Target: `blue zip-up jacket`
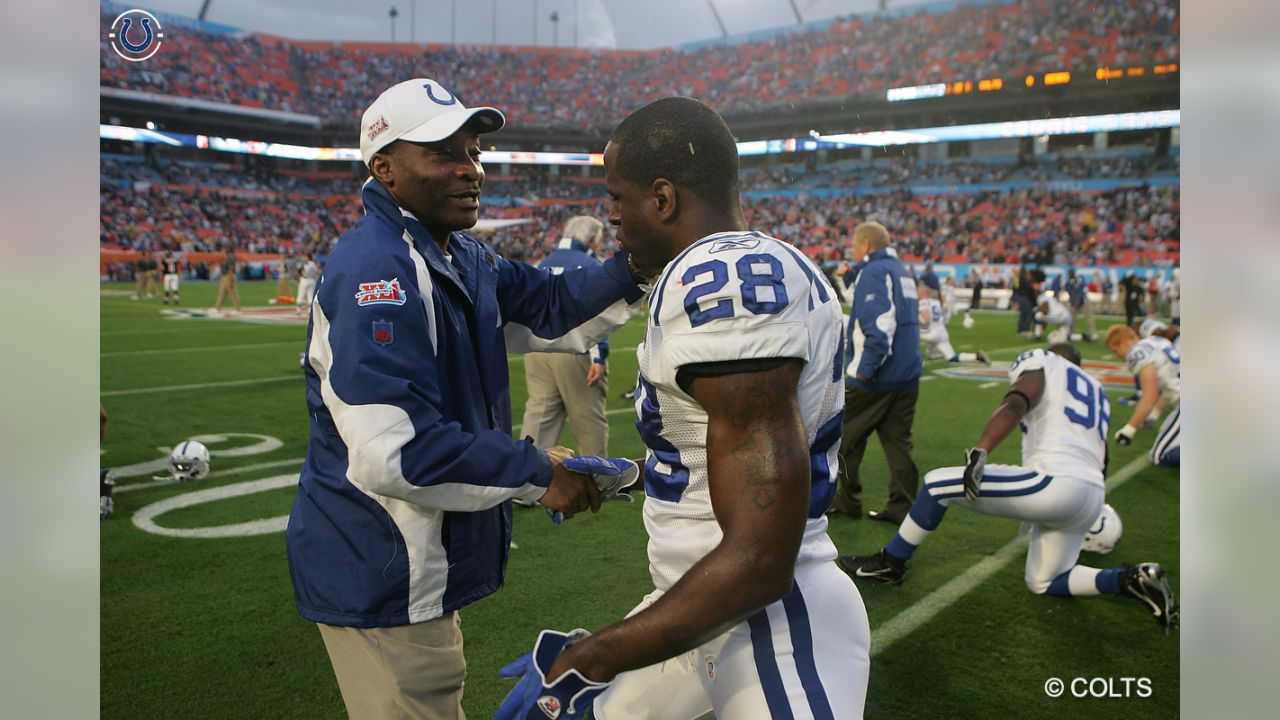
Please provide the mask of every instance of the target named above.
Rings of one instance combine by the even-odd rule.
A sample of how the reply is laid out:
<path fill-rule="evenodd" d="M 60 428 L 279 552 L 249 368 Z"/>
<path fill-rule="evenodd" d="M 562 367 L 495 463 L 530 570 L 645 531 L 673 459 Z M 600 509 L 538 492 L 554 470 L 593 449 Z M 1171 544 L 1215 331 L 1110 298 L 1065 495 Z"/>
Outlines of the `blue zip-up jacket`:
<path fill-rule="evenodd" d="M 918 296 L 915 282 L 890 247 L 869 253 L 845 278 L 853 278 L 853 304 L 847 331 L 847 347 L 852 348 L 851 357 L 846 367 L 846 387 L 881 392 L 917 388 L 922 370 L 919 333 Z M 868 380 L 864 382 L 856 379 L 860 375 Z"/>
<path fill-rule="evenodd" d="M 590 250 L 586 244 L 572 238 L 563 238 L 557 245 L 557 249 L 546 256 L 538 266 L 541 269 L 557 274 L 586 265 L 597 265 L 601 263 Z M 603 364 L 607 359 L 609 352 L 609 343 L 607 339 L 594 346 L 590 352 L 593 362 Z"/>
<path fill-rule="evenodd" d="M 338 626 L 387 627 L 433 619 L 497 591 L 504 579 L 511 534 L 511 497 L 540 498 L 551 479 L 551 461 L 530 442 L 513 440 L 507 359 L 509 344 L 548 350 L 549 341 L 561 337 L 566 349 L 581 352 L 629 317 L 624 303 L 641 299 L 623 252 L 601 265 L 553 275 L 526 264 L 507 261 L 468 234 L 452 233 L 448 259 L 423 225 L 400 208 L 380 184 L 370 179 L 362 190 L 366 216 L 340 238 L 325 267 L 311 311 L 306 362 L 306 399 L 311 425 L 308 451 L 287 530 L 288 559 L 299 613 L 309 620 Z"/>

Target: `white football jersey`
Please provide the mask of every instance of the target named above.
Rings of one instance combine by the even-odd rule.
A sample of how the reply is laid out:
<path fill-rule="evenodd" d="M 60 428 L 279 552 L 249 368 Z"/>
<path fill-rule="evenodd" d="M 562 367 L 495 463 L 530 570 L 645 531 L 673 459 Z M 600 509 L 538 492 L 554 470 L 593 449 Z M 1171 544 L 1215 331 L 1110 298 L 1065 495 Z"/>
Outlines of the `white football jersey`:
<path fill-rule="evenodd" d="M 920 336 L 922 341 L 931 344 L 936 344 L 949 341 L 949 335 L 945 323 L 946 319 L 942 305 L 937 299 L 931 298 L 920 301 L 921 313 L 927 320 L 921 324 Z"/>
<path fill-rule="evenodd" d="M 1155 365 L 1157 372 L 1161 395 L 1170 402 L 1175 403 L 1180 400 L 1180 355 L 1176 348 L 1166 339 L 1157 335 L 1141 339 L 1130 351 L 1126 357 L 1126 361 L 1129 371 L 1136 374 L 1148 365 Z"/>
<path fill-rule="evenodd" d="M 1109 398 L 1101 384 L 1076 365 L 1056 354 L 1042 349 L 1033 349 L 1022 354 L 1010 367 L 1009 375 L 1011 384 L 1028 371 L 1043 370 L 1045 378 L 1045 389 L 1038 403 L 1027 413 L 1022 422 L 1022 465 L 1052 476 L 1070 477 L 1105 486 L 1103 472 L 1111 413 Z"/>
<path fill-rule="evenodd" d="M 929 298 L 930 299 L 920 301 L 921 307 L 927 309 L 927 322 L 924 327 L 925 330 L 932 331 L 940 327 L 945 329 L 945 317 L 943 308 L 941 304 L 937 299 Z"/>
<path fill-rule="evenodd" d="M 1140 324 L 1138 332 L 1140 338 L 1145 338 L 1150 336 L 1158 330 L 1162 330 L 1167 327 L 1165 323 L 1157 319 L 1151 318 L 1147 318 Z"/>
<path fill-rule="evenodd" d="M 1071 313 L 1067 306 L 1055 297 L 1047 296 L 1041 299 L 1049 304 L 1045 315 L 1046 323 L 1061 326 L 1065 326 L 1071 324 Z"/>
<path fill-rule="evenodd" d="M 684 364 L 795 357 L 805 361 L 798 388 L 798 401 L 809 445 L 812 472 L 807 527 L 796 564 L 833 561 L 837 553 L 827 533 L 826 510 L 834 493 L 844 400 L 842 315 L 838 297 L 819 270 L 793 246 L 758 232 L 728 232 L 711 235 L 696 242 L 669 263 L 651 293 L 645 339 L 638 349 L 639 377 L 635 403 L 638 429 L 649 451 L 643 475 L 647 498 L 644 508 L 651 572 L 656 588 L 666 590 L 721 542 L 722 535 L 710 500 L 706 445 L 708 416 L 702 407 L 677 384 L 677 372 Z"/>

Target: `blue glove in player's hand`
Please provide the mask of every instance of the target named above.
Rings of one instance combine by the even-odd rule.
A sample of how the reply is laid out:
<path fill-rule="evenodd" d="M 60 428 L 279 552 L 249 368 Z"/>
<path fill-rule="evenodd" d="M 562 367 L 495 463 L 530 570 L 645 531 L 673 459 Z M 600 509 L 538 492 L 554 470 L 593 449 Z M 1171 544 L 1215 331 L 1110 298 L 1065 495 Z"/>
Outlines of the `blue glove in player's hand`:
<path fill-rule="evenodd" d="M 608 458 L 597 456 L 566 457 L 562 462 L 564 468 L 573 472 L 589 475 L 601 492 L 601 503 L 613 501 L 633 502 L 633 497 L 623 490 L 635 483 L 639 475 L 639 467 L 634 461 L 622 458 Z M 564 519 L 560 513 L 547 510 L 554 523 L 560 524 Z"/>
<path fill-rule="evenodd" d="M 609 683 L 597 683 L 587 680 L 576 670 L 567 671 L 548 686 L 546 677 L 558 657 L 567 646 L 588 636 L 588 631 L 576 628 L 568 634 L 545 629 L 539 635 L 532 652 L 503 667 L 500 672 L 503 677 L 521 677 L 520 681 L 507 696 L 494 714 L 494 720 L 572 720 L 587 717 L 595 698 L 606 690 Z"/>
<path fill-rule="evenodd" d="M 622 490 L 635 483 L 640 471 L 635 462 L 624 458 L 608 458 L 597 456 L 579 456 L 563 460 L 563 466 L 569 470 L 590 475 L 601 492 L 601 503 L 617 500 L 631 503 L 634 498 Z"/>

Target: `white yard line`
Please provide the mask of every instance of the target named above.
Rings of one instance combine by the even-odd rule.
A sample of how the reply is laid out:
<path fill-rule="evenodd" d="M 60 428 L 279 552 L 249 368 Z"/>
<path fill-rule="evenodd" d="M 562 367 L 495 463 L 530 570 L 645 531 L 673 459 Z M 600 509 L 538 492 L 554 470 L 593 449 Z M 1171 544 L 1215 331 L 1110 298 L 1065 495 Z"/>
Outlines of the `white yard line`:
<path fill-rule="evenodd" d="M 231 345 L 222 345 L 193 347 L 107 352 L 100 353 L 101 357 L 116 357 L 187 353 L 206 352 L 274 347 L 289 345 L 295 346 L 301 350 L 306 343 L 303 339 L 288 341 Z"/>
<path fill-rule="evenodd" d="M 1018 535 L 990 556 L 985 558 L 874 630 L 871 639 L 871 655 L 875 656 L 893 646 L 896 642 L 919 628 L 1014 560 L 1022 557 L 1028 542 L 1026 536 Z M 1137 458 L 1109 478 L 1107 485 L 1109 492 L 1117 488 L 1148 466 L 1148 460 L 1145 455 Z"/>
<path fill-rule="evenodd" d="M 294 375 L 241 380 L 226 381 L 206 383 L 155 387 L 108 391 L 99 394 L 103 397 L 108 397 L 207 389 L 214 388 L 252 385 L 288 381 L 295 381 L 301 385 L 304 379 L 303 374 L 300 372 Z"/>
<path fill-rule="evenodd" d="M 979 389 L 989 389 L 1004 384 L 996 381 L 984 383 L 979 386 Z"/>
<path fill-rule="evenodd" d="M 207 479 L 212 480 L 218 480 L 227 476 L 252 472 L 260 470 L 295 465 L 301 465 L 306 458 L 289 459 L 260 463 L 211 472 Z M 169 479 L 161 479 L 139 482 L 118 486 L 113 490 L 113 495 L 136 490 L 168 485 L 177 484 L 178 481 Z"/>

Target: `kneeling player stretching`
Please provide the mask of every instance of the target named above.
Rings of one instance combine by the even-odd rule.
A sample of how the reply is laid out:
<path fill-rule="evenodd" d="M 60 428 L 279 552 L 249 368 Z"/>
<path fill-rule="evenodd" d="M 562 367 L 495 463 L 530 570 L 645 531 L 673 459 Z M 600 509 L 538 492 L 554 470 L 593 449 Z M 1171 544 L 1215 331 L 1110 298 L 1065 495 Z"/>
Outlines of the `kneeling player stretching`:
<path fill-rule="evenodd" d="M 967 466 L 941 468 L 926 474 L 923 488 L 895 537 L 877 555 L 840 557 L 837 564 L 853 577 L 893 586 L 903 580 L 906 562 L 930 533 L 938 527 L 950 506 L 955 505 L 982 513 L 1027 521 L 1031 529 L 1024 581 L 1033 593 L 1063 596 L 1100 595 L 1129 595 L 1141 601 L 1165 628 L 1177 624 L 1178 610 L 1163 569 L 1156 563 L 1102 570 L 1076 564 L 1083 540 L 1103 508 L 1110 404 L 1102 386 L 1079 368 L 1080 356 L 1075 347 L 1064 342 L 1043 350 L 1035 349 L 1022 354 L 1010 367 L 1011 388 L 985 427 L 976 447 L 966 452 Z M 1020 424 L 1024 432 L 1022 466 L 986 465 L 987 454 Z"/>

